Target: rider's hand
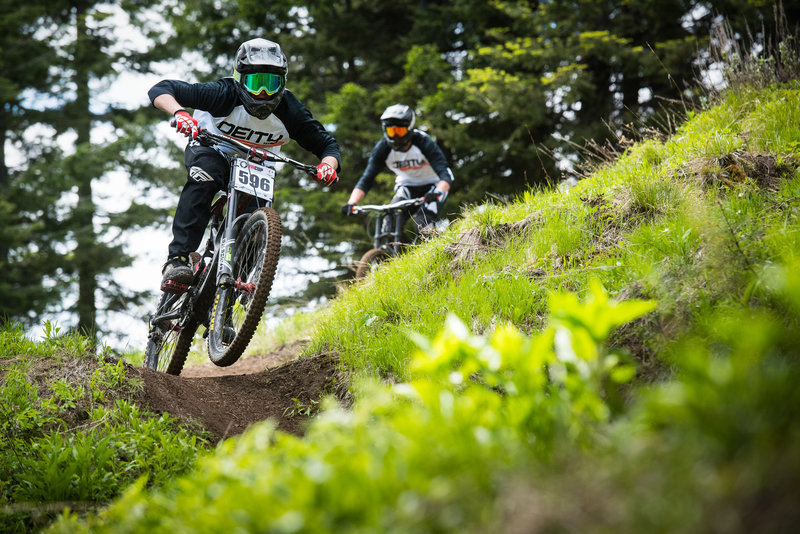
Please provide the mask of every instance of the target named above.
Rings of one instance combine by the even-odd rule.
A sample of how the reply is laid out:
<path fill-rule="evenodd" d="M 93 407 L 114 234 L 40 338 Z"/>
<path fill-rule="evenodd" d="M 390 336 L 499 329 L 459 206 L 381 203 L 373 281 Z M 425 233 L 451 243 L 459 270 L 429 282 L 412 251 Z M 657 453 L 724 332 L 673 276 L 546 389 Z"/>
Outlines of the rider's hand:
<path fill-rule="evenodd" d="M 424 195 L 423 199 L 425 203 L 438 202 L 443 197 L 443 193 L 440 189 L 436 189 L 428 192 Z"/>
<path fill-rule="evenodd" d="M 343 205 L 341 208 L 343 215 L 348 216 L 353 215 L 353 209 L 355 206 L 355 204 L 350 203 Z"/>
<path fill-rule="evenodd" d="M 197 138 L 199 131 L 198 123 L 196 119 L 190 115 L 186 110 L 178 110 L 174 115 L 175 118 L 173 122 L 178 133 L 182 133 L 187 137 L 191 136 L 193 139 Z"/>
<path fill-rule="evenodd" d="M 317 174 L 315 180 L 327 186 L 334 184 L 338 181 L 338 177 L 336 171 L 333 166 L 325 162 L 322 162 L 317 167 Z"/>

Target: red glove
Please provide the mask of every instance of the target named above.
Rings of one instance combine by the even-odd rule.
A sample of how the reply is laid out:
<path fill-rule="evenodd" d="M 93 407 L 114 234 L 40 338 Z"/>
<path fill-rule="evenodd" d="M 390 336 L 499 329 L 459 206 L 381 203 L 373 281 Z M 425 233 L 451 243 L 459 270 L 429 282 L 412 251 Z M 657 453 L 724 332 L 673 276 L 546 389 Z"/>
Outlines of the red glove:
<path fill-rule="evenodd" d="M 330 164 L 324 162 L 317 165 L 317 174 L 315 180 L 318 182 L 328 186 L 332 185 L 338 182 L 338 177 L 336 171 Z"/>
<path fill-rule="evenodd" d="M 186 110 L 178 110 L 174 115 L 174 123 L 178 133 L 183 133 L 186 137 L 190 136 L 194 139 L 197 138 L 199 131 L 198 123 L 196 119 L 191 116 Z"/>

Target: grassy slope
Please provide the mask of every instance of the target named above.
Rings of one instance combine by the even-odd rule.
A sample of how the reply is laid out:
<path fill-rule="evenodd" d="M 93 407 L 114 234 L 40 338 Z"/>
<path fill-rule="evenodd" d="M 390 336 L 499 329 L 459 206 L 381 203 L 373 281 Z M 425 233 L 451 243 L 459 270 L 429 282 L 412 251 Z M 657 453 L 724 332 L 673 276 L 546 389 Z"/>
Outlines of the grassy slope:
<path fill-rule="evenodd" d="M 720 105 L 689 121 L 668 140 L 643 142 L 568 192 L 527 193 L 510 206 L 490 205 L 470 210 L 445 234 L 384 267 L 369 281 L 351 287 L 319 315 L 310 351 L 337 350 L 356 377 L 383 376 L 408 383 L 395 387 L 359 379 L 359 399 L 352 412 L 332 408 L 322 413 L 303 440 L 275 433 L 267 423 L 224 445 L 189 475 L 151 493 L 138 484 L 104 514 L 84 522 L 71 517 L 57 524 L 56 531 L 232 530 L 285 532 L 646 531 L 774 531 L 795 520 L 800 474 L 800 398 L 796 392 L 800 313 L 800 177 L 796 161 L 800 137 L 800 84 L 728 95 Z M 604 331 L 592 337 L 592 328 L 621 311 L 588 292 L 593 277 L 618 299 L 647 298 L 657 301 L 657 310 L 616 331 L 611 343 L 630 349 L 639 362 L 641 379 L 664 381 L 629 393 L 628 404 L 614 403 L 609 382 L 620 358 L 603 350 Z M 441 331 L 449 311 L 458 315 L 423 354 L 416 354 L 410 330 L 432 339 Z M 586 310 L 556 293 L 563 289 L 588 297 Z M 594 359 L 564 346 L 564 331 Z"/>
<path fill-rule="evenodd" d="M 335 299 L 309 350 L 336 349 L 353 370 L 375 370 L 402 378 L 407 377 L 407 361 L 415 346 L 405 333 L 407 328 L 430 336 L 438 331 L 448 310 L 453 312 L 480 334 L 507 320 L 529 333 L 543 328 L 547 293 L 561 289 L 583 293 L 590 277 L 598 277 L 612 294 L 659 299 L 659 314 L 628 344 L 649 356 L 668 338 L 703 321 L 707 311 L 718 306 L 738 306 L 742 298 L 753 298 L 754 270 L 797 249 L 796 235 L 783 225 L 793 223 L 791 207 L 780 203 L 795 196 L 800 116 L 797 85 L 763 92 L 728 94 L 724 103 L 688 122 L 665 143 L 653 140 L 638 144 L 613 165 L 605 166 L 567 192 L 527 193 L 511 206 L 487 205 L 467 212 L 443 237 L 403 257 L 368 281 Z M 766 184 L 754 155 L 774 155 L 773 171 L 781 175 L 781 192 L 774 195 L 775 183 Z M 507 226 L 526 221 L 524 232 Z"/>

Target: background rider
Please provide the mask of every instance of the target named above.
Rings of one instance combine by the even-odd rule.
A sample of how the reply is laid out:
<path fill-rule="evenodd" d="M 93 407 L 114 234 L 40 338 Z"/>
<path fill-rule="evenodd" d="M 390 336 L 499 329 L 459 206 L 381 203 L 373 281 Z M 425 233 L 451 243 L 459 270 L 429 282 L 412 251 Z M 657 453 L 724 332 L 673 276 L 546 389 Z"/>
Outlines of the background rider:
<path fill-rule="evenodd" d="M 384 136 L 374 146 L 365 169 L 352 191 L 347 204 L 342 206 L 343 215 L 351 215 L 353 206 L 363 200 L 375 182 L 375 178 L 385 165 L 396 175 L 392 202 L 407 199 L 424 197 L 425 203 L 413 214 L 417 232 L 434 223 L 441 217 L 443 206 L 454 178 L 444 154 L 431 137 L 419 130 L 414 128 L 415 114 L 409 106 L 400 103 L 387 107 L 380 118 Z M 412 214 L 406 211 L 402 221 L 403 225 Z"/>

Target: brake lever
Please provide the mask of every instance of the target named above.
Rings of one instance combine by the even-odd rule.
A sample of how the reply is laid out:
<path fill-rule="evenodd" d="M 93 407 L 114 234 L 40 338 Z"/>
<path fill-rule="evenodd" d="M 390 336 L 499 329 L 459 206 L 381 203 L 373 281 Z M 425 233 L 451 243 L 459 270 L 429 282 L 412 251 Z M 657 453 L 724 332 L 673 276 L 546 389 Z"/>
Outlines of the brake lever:
<path fill-rule="evenodd" d="M 262 164 L 266 161 L 277 161 L 273 158 L 269 158 L 267 150 L 260 150 L 255 147 L 250 147 L 247 158 L 255 163 Z"/>

